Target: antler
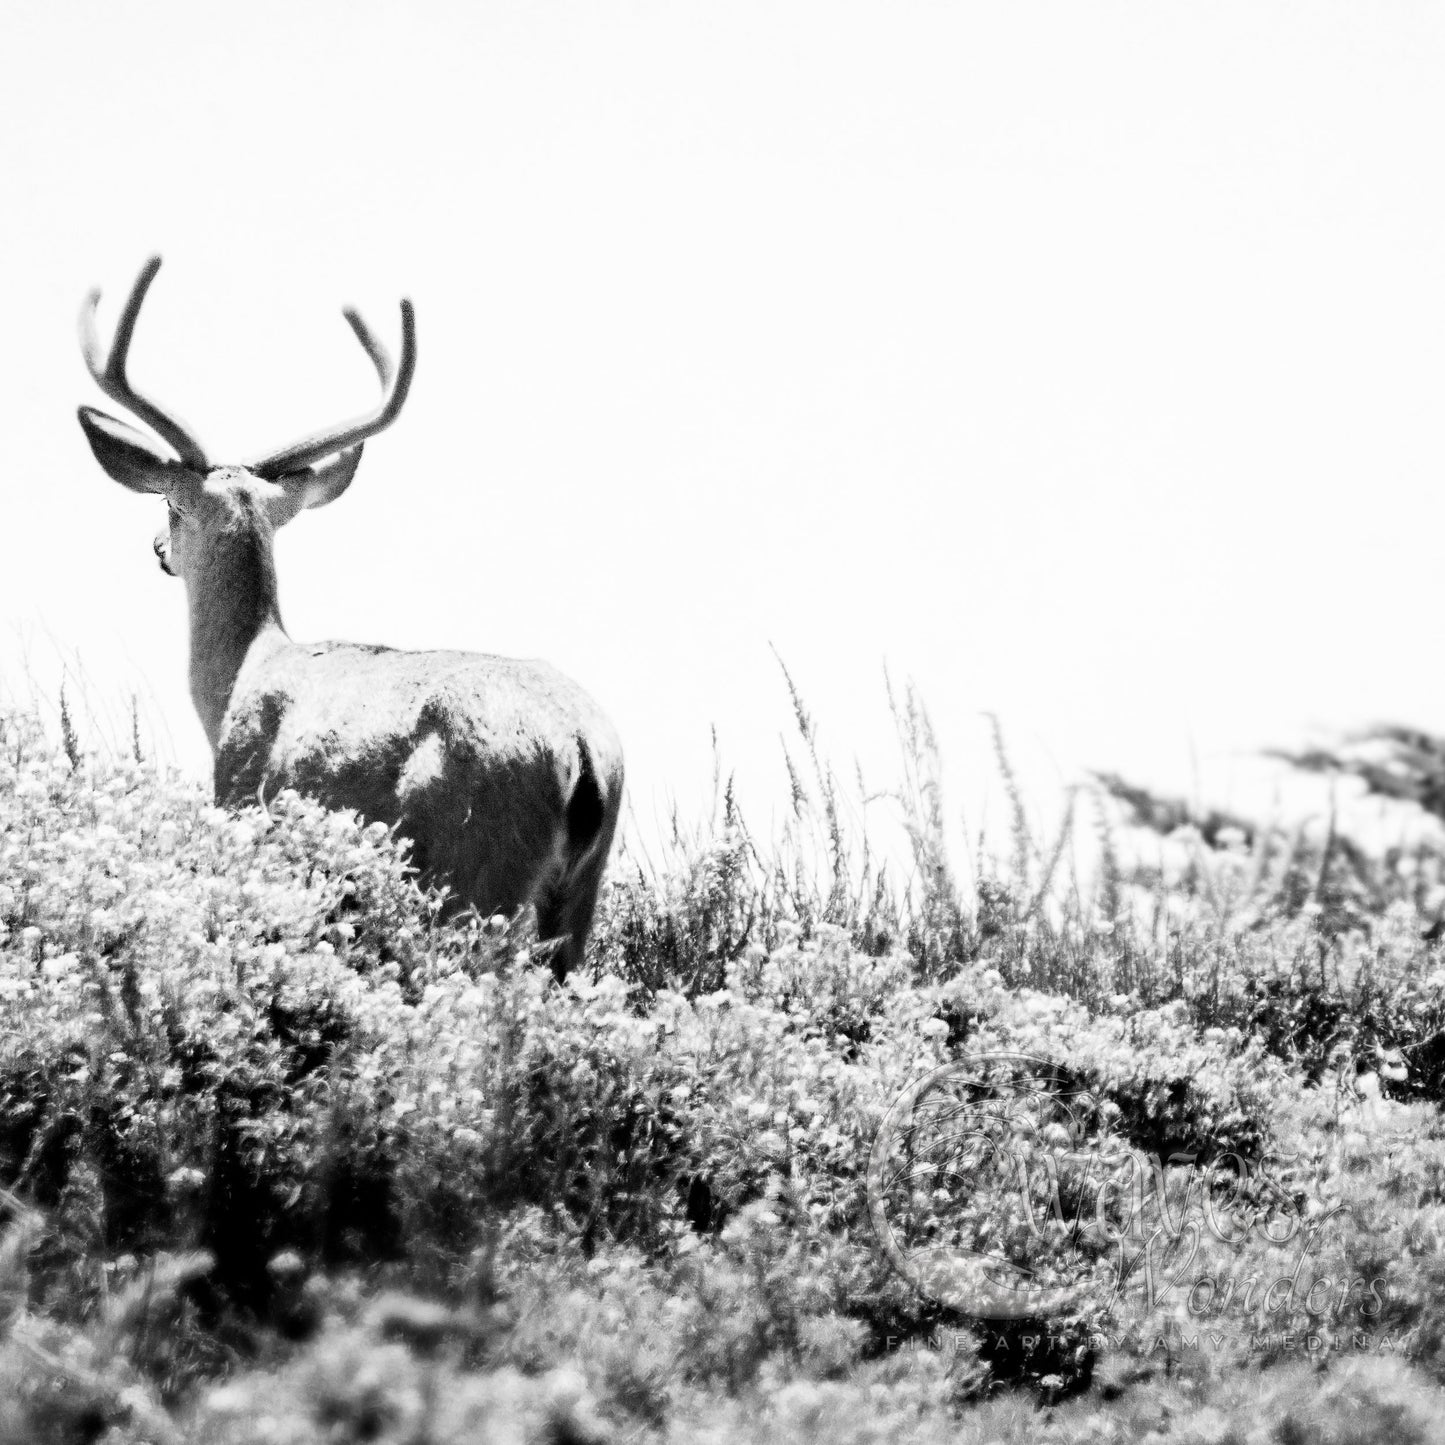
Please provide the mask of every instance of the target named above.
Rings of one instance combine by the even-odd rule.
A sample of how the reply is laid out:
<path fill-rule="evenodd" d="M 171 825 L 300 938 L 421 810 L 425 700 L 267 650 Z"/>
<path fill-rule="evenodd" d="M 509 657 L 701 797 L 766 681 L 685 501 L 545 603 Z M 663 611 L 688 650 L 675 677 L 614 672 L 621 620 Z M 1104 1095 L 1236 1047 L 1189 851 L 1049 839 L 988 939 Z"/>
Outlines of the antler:
<path fill-rule="evenodd" d="M 133 286 L 118 323 L 108 358 L 103 360 L 96 330 L 96 309 L 101 296 L 99 287 L 89 292 L 82 307 L 79 320 L 81 349 L 89 372 L 105 394 L 143 420 L 173 448 L 186 466 L 202 473 L 210 471 L 210 464 L 200 443 L 183 421 L 135 391 L 126 376 L 126 365 L 134 328 L 146 294 L 161 265 L 161 257 L 153 256 L 144 265 Z"/>
<path fill-rule="evenodd" d="M 415 368 L 416 346 L 414 314 L 410 300 L 404 298 L 400 304 L 402 320 L 402 347 L 399 365 L 394 367 L 390 356 L 355 310 L 348 308 L 342 312 L 378 372 L 383 387 L 383 401 L 375 412 L 305 438 L 291 446 L 250 464 L 250 471 L 265 479 L 274 480 L 288 473 L 300 470 L 323 458 L 356 446 L 389 426 L 397 417 L 407 396 Z"/>

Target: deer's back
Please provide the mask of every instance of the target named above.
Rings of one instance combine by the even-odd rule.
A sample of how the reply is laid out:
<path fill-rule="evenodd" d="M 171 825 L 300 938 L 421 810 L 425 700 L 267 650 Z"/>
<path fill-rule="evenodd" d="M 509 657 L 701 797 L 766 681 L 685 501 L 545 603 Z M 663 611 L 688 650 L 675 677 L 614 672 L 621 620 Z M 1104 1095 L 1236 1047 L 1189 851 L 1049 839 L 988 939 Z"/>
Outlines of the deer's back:
<path fill-rule="evenodd" d="M 413 859 L 425 874 L 449 883 L 458 895 L 489 909 L 510 910 L 525 902 L 544 860 L 555 851 L 569 801 L 580 782 L 597 790 L 604 813 L 615 823 L 622 787 L 622 751 L 610 724 L 586 693 L 547 663 L 458 652 L 414 652 L 344 643 L 290 644 L 241 675 L 224 719 L 215 757 L 216 801 L 237 806 L 285 787 L 392 825 L 413 840 Z"/>

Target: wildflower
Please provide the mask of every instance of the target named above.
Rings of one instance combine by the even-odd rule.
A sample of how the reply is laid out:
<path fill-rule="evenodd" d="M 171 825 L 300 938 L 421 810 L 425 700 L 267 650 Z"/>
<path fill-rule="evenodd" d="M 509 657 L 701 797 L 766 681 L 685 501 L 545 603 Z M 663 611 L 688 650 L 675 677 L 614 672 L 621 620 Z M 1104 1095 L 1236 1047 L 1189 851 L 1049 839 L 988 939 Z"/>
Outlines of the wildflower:
<path fill-rule="evenodd" d="M 785 1138 L 775 1131 L 769 1130 L 756 1137 L 756 1145 L 760 1152 L 767 1156 L 776 1158 L 784 1156 L 788 1150 Z"/>
<path fill-rule="evenodd" d="M 272 1257 L 267 1263 L 267 1272 L 280 1281 L 293 1280 L 305 1274 L 306 1266 L 300 1255 L 295 1250 L 284 1250 Z"/>
<path fill-rule="evenodd" d="M 200 1192 L 206 1182 L 204 1173 L 198 1168 L 183 1166 L 175 1169 L 166 1177 L 166 1186 L 169 1193 L 182 1196 Z"/>

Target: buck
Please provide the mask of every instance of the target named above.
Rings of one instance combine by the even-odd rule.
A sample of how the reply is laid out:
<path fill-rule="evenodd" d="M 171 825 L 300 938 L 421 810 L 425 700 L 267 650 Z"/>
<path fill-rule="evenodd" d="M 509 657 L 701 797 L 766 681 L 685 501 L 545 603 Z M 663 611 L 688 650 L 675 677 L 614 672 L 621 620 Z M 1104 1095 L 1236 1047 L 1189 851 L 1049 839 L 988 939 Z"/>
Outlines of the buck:
<path fill-rule="evenodd" d="M 80 406 L 79 419 L 94 455 L 111 478 L 132 490 L 166 498 L 169 526 L 153 543 L 163 571 L 184 581 L 189 605 L 190 693 L 213 751 L 215 801 L 238 807 L 285 786 L 389 826 L 411 842 L 411 860 L 424 882 L 448 885 L 450 909 L 474 906 L 485 916 L 535 908 L 539 938 L 552 941 L 551 962 L 558 980 L 581 961 L 620 807 L 624 773 L 620 746 L 608 719 L 579 687 L 546 663 L 453 651 L 408 651 L 342 642 L 303 644 L 292 641 L 281 620 L 273 546 L 275 531 L 304 510 L 333 502 L 352 482 L 366 441 L 396 421 L 411 385 L 417 350 L 412 304 L 401 301 L 402 349 L 397 364 L 353 309 L 342 312 L 381 380 L 382 402 L 371 414 L 312 435 L 244 466 L 215 466 L 181 418 L 136 391 L 127 378 L 127 359 L 137 318 L 161 260 L 155 256 L 142 268 L 123 309 L 107 356 L 95 333 L 99 290 L 90 292 L 81 311 L 81 344 L 87 367 L 103 393 L 149 426 L 174 453 L 94 407 Z"/>

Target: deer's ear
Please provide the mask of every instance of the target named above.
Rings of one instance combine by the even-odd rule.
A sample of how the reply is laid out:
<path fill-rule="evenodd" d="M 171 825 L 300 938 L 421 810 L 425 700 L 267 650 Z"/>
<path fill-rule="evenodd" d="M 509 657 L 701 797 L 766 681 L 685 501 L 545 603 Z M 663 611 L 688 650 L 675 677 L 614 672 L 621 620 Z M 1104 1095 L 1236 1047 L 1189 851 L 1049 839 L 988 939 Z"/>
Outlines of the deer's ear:
<path fill-rule="evenodd" d="M 96 459 L 111 478 L 135 492 L 168 495 L 183 483 L 195 485 L 196 474 L 175 458 L 166 454 L 144 434 L 92 407 L 80 406 L 78 418 Z"/>
<path fill-rule="evenodd" d="M 313 466 L 277 478 L 278 482 L 294 501 L 293 515 L 301 510 L 322 506 L 337 499 L 348 487 L 353 479 L 363 453 L 363 444 L 357 444 Z"/>

